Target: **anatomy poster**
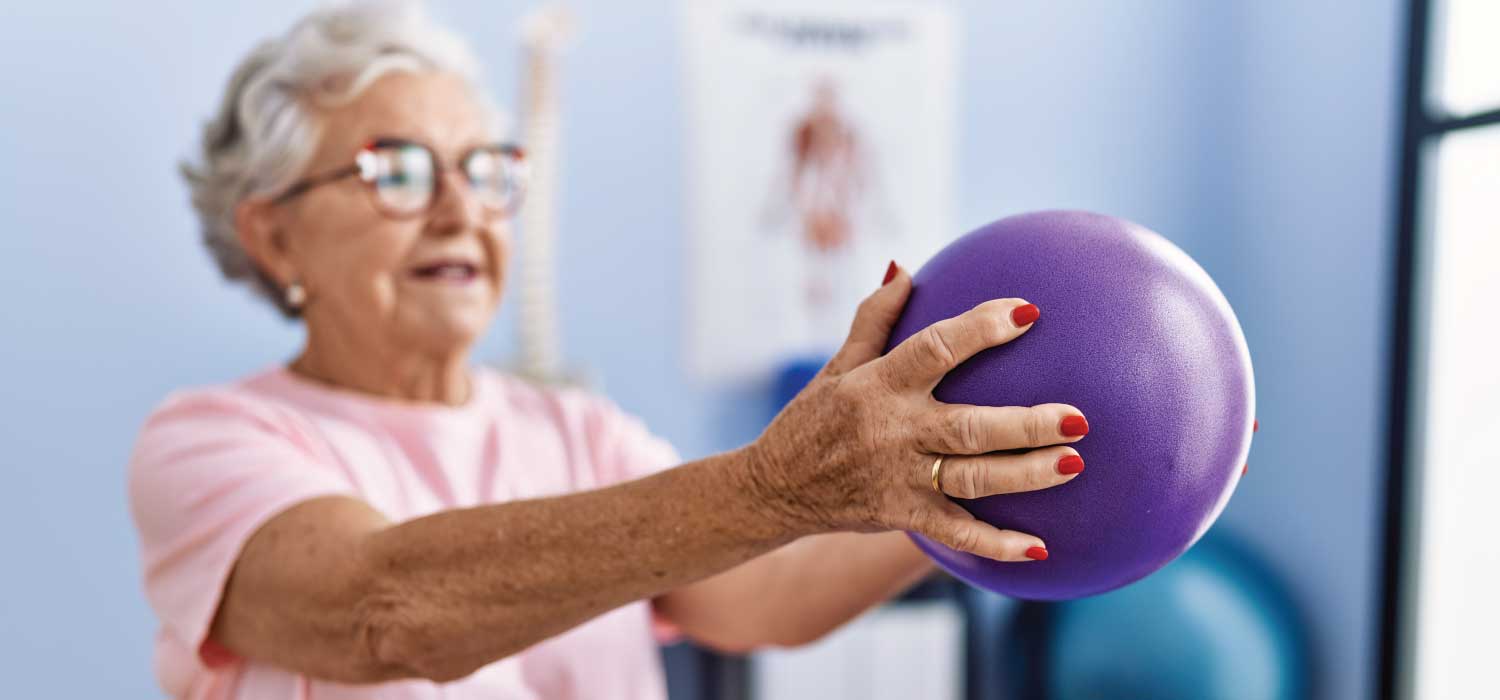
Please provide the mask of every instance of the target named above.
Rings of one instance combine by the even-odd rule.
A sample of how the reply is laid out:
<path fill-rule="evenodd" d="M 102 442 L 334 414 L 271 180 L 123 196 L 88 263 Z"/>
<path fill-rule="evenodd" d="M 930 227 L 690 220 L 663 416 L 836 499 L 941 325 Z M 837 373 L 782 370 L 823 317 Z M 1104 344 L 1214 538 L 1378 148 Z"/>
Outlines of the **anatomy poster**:
<path fill-rule="evenodd" d="M 730 0 L 684 0 L 682 29 L 686 54 L 687 171 L 686 324 L 689 365 L 695 377 L 712 382 L 736 382 L 766 377 L 787 360 L 830 354 L 842 342 L 859 301 L 879 285 L 887 262 L 895 258 L 911 271 L 951 238 L 954 160 L 956 29 L 949 4 L 937 0 L 789 2 Z"/>

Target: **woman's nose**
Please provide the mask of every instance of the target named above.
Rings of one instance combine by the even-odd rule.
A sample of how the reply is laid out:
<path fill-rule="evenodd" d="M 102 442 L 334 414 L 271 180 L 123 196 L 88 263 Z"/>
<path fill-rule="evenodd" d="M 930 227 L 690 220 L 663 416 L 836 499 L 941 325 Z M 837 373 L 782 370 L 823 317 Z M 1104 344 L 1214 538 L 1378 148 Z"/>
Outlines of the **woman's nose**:
<path fill-rule="evenodd" d="M 440 178 L 431 211 L 431 226 L 437 233 L 444 234 L 458 233 L 479 227 L 483 219 L 483 208 L 467 180 L 457 170 L 445 169 L 440 174 Z"/>

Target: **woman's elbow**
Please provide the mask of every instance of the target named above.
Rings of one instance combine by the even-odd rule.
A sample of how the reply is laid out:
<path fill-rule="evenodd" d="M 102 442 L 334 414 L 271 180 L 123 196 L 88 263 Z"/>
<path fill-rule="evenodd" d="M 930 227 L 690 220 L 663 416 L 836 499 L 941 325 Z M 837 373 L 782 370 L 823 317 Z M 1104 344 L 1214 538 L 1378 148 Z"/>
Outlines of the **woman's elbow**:
<path fill-rule="evenodd" d="M 720 631 L 706 634 L 689 634 L 695 642 L 714 651 L 727 654 L 744 655 L 767 649 L 794 649 L 814 644 L 827 636 L 833 629 L 793 624 L 773 627 L 769 626 Z"/>
<path fill-rule="evenodd" d="M 832 632 L 834 628 L 816 628 L 809 627 L 790 630 L 770 641 L 766 646 L 783 649 L 795 649 L 809 646 L 824 639 Z"/>
<path fill-rule="evenodd" d="M 404 596 L 371 596 L 361 601 L 357 608 L 354 639 L 350 655 L 350 682 L 365 683 L 419 679 L 442 683 L 459 680 L 473 673 L 493 659 L 481 661 L 461 652 L 457 645 L 425 620 L 415 604 Z"/>
<path fill-rule="evenodd" d="M 459 680 L 475 672 L 485 665 L 521 649 L 484 659 L 484 654 L 470 649 L 464 640 L 454 638 L 453 627 L 442 623 L 443 612 L 431 597 L 400 584 L 395 577 L 369 575 L 352 609 L 354 634 L 349 652 L 351 681 L 363 683 L 418 679 L 442 683 Z"/>

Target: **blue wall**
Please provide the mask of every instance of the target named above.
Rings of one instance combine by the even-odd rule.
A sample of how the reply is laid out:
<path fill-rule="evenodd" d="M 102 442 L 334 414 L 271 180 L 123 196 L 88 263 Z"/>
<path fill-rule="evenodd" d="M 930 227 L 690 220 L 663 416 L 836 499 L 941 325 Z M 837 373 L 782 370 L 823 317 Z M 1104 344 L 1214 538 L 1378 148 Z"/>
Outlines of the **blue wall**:
<path fill-rule="evenodd" d="M 1227 522 L 1256 545 L 1289 580 L 1314 625 L 1312 631 L 1328 698 L 1369 697 L 1377 655 L 1378 553 L 1382 508 L 1388 330 L 1400 77 L 1405 3 L 1383 0 L 1373 3 L 1225 3 L 1212 22 L 1231 29 L 1228 60 L 1213 60 L 1219 138 L 1199 156 L 1201 224 L 1207 239 L 1187 247 L 1213 273 L 1237 309 L 1255 361 L 1261 431 L 1252 450 L 1250 472 L 1226 515 Z"/>
<path fill-rule="evenodd" d="M 1384 326 L 1398 44 L 1398 3 L 1201 3 L 1179 0 L 1103 8 L 1099 2 L 1000 3 L 956 2 L 963 14 L 959 231 L 1017 211 L 1058 206 L 1094 209 L 1136 219 L 1175 239 L 1215 276 L 1241 316 L 1256 364 L 1262 426 L 1248 478 L 1224 518 L 1286 577 L 1313 623 L 1327 698 L 1365 697 L 1370 690 Z M 294 354 L 300 334 L 237 290 L 221 284 L 201 248 L 173 165 L 191 146 L 234 61 L 258 39 L 285 26 L 311 3 L 284 1 L 256 3 L 12 3 L 0 24 L 0 64 L 7 65 L 0 105 L 0 352 L 9 368 L 0 421 L 9 499 L 0 513 L 0 537 L 9 560 L 0 611 L 12 632 L 0 639 L 0 657 L 17 662 L 16 696 L 153 696 L 149 660 L 152 619 L 139 590 L 134 537 L 125 508 L 122 470 L 137 427 L 150 407 L 175 386 L 229 379 Z M 680 371 L 683 211 L 680 75 L 675 2 L 576 1 L 584 32 L 568 60 L 561 292 L 567 346 L 577 362 L 593 369 L 608 393 L 694 457 L 732 446 L 757 435 L 768 398 L 764 388 L 696 389 Z M 439 11 L 478 41 L 501 100 L 514 95 L 513 23 L 522 3 L 440 2 Z M 509 354 L 512 316 L 505 311 L 480 354 L 493 360 Z"/>

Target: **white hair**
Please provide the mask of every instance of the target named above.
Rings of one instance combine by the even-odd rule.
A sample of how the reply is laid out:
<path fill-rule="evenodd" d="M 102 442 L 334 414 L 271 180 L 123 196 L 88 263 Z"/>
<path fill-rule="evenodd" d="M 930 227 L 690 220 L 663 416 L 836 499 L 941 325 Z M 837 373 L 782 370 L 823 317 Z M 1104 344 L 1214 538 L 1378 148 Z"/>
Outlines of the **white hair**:
<path fill-rule="evenodd" d="M 203 129 L 200 159 L 181 164 L 201 226 L 203 240 L 227 279 L 248 282 L 290 319 L 299 313 L 286 302 L 280 287 L 259 268 L 240 244 L 235 227 L 235 209 L 246 197 L 271 195 L 292 185 L 313 155 L 321 134 L 317 110 L 349 102 L 380 77 L 394 71 L 437 71 L 457 74 L 469 84 L 476 100 L 490 116 L 493 132 L 500 134 L 501 115 L 479 83 L 479 64 L 466 42 L 431 21 L 419 0 L 374 0 L 326 7 L 301 19 L 285 35 L 262 42 L 233 70 L 216 116 Z"/>

